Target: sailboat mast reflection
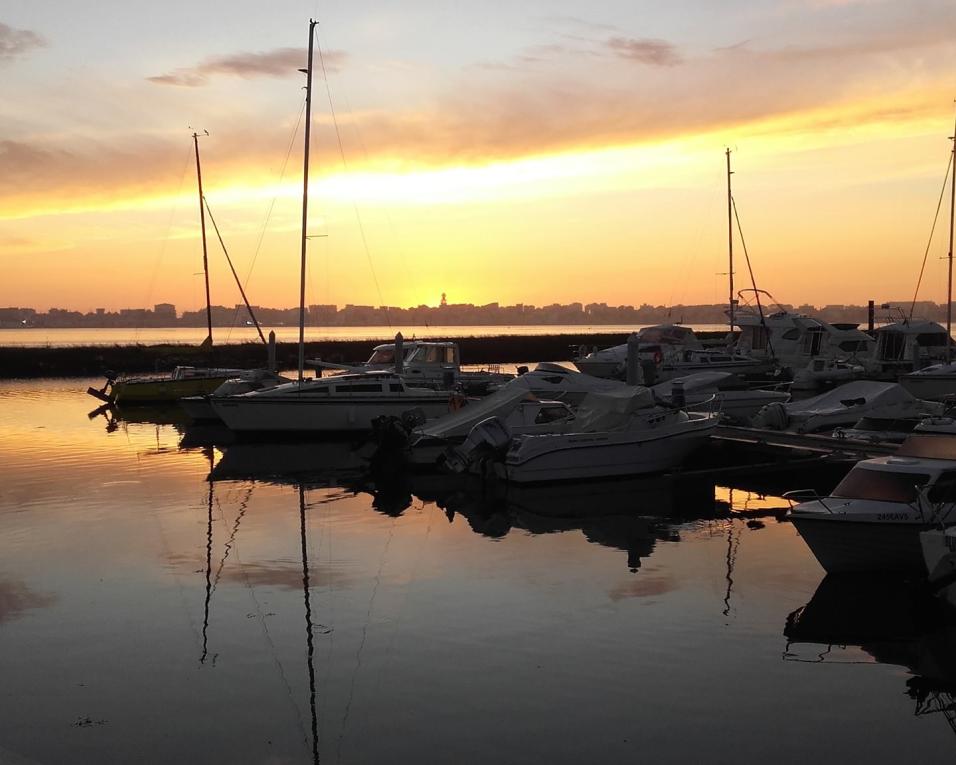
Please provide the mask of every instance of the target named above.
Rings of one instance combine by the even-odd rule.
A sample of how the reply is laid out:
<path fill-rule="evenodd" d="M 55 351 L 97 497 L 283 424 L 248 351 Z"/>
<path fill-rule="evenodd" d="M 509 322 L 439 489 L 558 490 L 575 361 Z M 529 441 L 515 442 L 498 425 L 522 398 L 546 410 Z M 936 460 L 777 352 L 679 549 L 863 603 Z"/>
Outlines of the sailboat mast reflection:
<path fill-rule="evenodd" d="M 316 705 L 316 692 L 314 658 L 314 640 L 310 593 L 310 585 L 306 525 L 306 505 L 304 484 L 298 483 L 299 493 L 300 536 L 301 546 L 302 576 L 307 647 L 307 660 L 309 680 L 309 699 L 311 715 L 312 752 L 314 764 L 319 762 L 318 741 L 318 731 Z"/>

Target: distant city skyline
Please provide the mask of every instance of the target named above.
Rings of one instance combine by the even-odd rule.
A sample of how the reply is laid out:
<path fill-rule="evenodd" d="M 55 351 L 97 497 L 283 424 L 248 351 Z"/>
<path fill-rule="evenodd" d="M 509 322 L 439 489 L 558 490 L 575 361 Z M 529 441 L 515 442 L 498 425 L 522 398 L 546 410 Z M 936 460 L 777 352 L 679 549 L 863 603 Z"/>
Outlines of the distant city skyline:
<path fill-rule="evenodd" d="M 725 304 L 658 306 L 643 304 L 638 306 L 575 302 L 567 304 L 552 303 L 540 306 L 525 304 L 504 305 L 495 302 L 482 305 L 448 303 L 435 306 L 422 305 L 407 307 L 393 306 L 314 304 L 307 307 L 306 322 L 309 326 L 384 326 L 393 324 L 410 326 L 525 325 L 628 325 L 666 323 L 723 324 L 728 322 Z M 149 308 L 126 308 L 112 313 L 102 308 L 87 312 L 57 309 L 42 313 L 31 308 L 0 307 L 0 328 L 33 327 L 202 327 L 207 325 L 206 308 L 177 312 L 175 304 L 161 303 Z M 878 322 L 899 320 L 913 309 L 914 317 L 941 321 L 945 319 L 945 306 L 930 301 L 875 302 L 875 317 Z M 834 322 L 864 323 L 868 318 L 868 305 L 831 304 L 822 306 L 784 304 L 779 307 Z M 252 306 L 253 313 L 262 326 L 295 326 L 299 320 L 299 307 L 279 308 Z M 243 304 L 231 306 L 211 305 L 212 322 L 215 327 L 231 327 L 252 323 L 252 316 Z M 779 306 L 763 304 L 766 313 L 773 312 Z"/>

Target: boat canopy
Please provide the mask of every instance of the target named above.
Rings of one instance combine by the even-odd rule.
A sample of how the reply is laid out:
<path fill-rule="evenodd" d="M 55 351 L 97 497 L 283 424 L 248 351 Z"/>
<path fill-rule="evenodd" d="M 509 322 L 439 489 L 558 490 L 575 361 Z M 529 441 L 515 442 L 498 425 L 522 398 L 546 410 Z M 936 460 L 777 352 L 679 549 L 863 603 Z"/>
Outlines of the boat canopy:
<path fill-rule="evenodd" d="M 655 399 L 652 389 L 640 386 L 627 386 L 614 390 L 588 393 L 578 408 L 574 429 L 580 432 L 610 431 L 623 429 L 630 421 L 633 414 L 640 410 L 655 406 Z"/>
<path fill-rule="evenodd" d="M 485 419 L 496 416 L 504 418 L 523 400 L 535 398 L 526 386 L 506 386 L 498 391 L 477 401 L 472 402 L 458 410 L 428 423 L 415 431 L 423 437 L 445 439 L 468 435 L 472 428 Z"/>
<path fill-rule="evenodd" d="M 869 408 L 886 407 L 901 404 L 909 404 L 917 400 L 898 383 L 860 380 L 848 383 L 817 396 L 786 404 L 787 413 L 792 417 L 808 417 L 843 410 L 849 407 L 865 405 Z"/>

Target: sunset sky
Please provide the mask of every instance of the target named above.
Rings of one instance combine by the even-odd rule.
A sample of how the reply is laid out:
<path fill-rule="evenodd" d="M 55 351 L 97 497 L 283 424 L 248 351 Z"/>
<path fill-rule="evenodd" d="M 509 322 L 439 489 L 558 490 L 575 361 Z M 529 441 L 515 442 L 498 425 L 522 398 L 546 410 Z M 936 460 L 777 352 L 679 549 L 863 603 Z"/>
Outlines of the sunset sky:
<path fill-rule="evenodd" d="M 445 291 L 450 302 L 718 303 L 726 299 L 725 147 L 733 148 L 735 196 L 759 285 L 785 303 L 857 303 L 911 298 L 946 170 L 956 95 L 956 5 L 950 0 L 743 0 L 678 2 L 533 0 L 462 3 L 440 0 L 188 2 L 6 0 L 0 15 L 0 306 L 119 309 L 173 301 L 181 310 L 202 304 L 201 253 L 190 126 L 211 133 L 201 141 L 206 196 L 253 303 L 287 307 L 298 304 L 303 82 L 309 16 L 319 19 L 314 108 L 308 302 L 434 306 Z M 944 301 L 949 207 L 944 203 L 920 298 Z M 213 302 L 231 305 L 240 300 L 210 226 Z M 746 266 L 740 259 L 736 279 L 745 287 Z"/>

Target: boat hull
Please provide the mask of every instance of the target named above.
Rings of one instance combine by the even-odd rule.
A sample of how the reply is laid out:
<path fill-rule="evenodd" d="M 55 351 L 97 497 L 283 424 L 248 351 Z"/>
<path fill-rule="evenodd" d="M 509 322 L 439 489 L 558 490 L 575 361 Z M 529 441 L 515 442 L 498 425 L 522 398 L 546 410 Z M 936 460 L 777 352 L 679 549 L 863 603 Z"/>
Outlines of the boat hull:
<path fill-rule="evenodd" d="M 930 524 L 909 522 L 853 521 L 844 516 L 812 517 L 791 513 L 789 518 L 822 567 L 829 573 L 891 572 L 921 576 L 926 574 L 920 542 L 920 533 L 934 527 Z"/>
<path fill-rule="evenodd" d="M 214 410 L 208 396 L 191 396 L 179 399 L 179 405 L 193 422 L 199 423 L 214 422 L 222 422 Z"/>
<path fill-rule="evenodd" d="M 322 399 L 287 395 L 282 397 L 242 396 L 212 401 L 213 410 L 226 425 L 237 434 L 250 435 L 346 433 L 372 431 L 372 420 L 384 416 L 400 417 L 406 412 L 420 408 L 429 419 L 448 413 L 448 396 L 439 395 L 433 397 L 407 396 L 384 398 Z"/>
<path fill-rule="evenodd" d="M 174 403 L 184 397 L 208 395 L 231 377 L 225 375 L 216 377 L 199 377 L 184 379 L 129 381 L 119 380 L 114 383 L 112 389 L 113 402 L 119 405 Z"/>
<path fill-rule="evenodd" d="M 503 463 L 496 463 L 495 470 L 499 477 L 514 483 L 535 483 L 582 480 L 658 473 L 678 466 L 689 455 L 704 444 L 717 422 L 717 417 L 709 417 L 686 425 L 680 430 L 605 432 L 533 437 L 541 439 L 533 450 L 511 449 Z"/>

